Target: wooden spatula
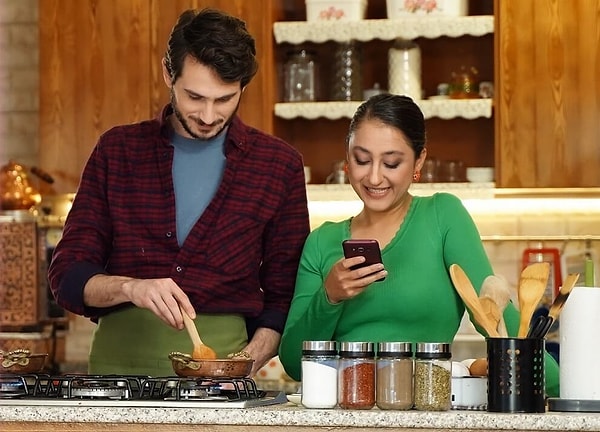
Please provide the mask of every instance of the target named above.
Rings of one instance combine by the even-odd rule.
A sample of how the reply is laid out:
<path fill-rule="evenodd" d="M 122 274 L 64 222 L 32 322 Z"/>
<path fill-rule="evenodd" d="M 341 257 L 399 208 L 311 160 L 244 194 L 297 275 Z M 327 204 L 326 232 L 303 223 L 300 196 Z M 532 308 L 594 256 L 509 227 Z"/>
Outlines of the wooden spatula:
<path fill-rule="evenodd" d="M 518 333 L 518 338 L 523 338 L 527 336 L 528 331 L 533 314 L 545 291 L 549 277 L 550 271 L 550 264 L 546 262 L 536 263 L 527 266 L 521 273 L 518 289 L 518 297 L 520 312 L 520 321 Z"/>
<path fill-rule="evenodd" d="M 449 269 L 450 275 L 455 288 L 468 309 L 471 311 L 475 320 L 485 331 L 490 337 L 498 337 L 499 335 L 496 329 L 494 322 L 490 320 L 483 309 L 478 297 L 477 293 L 468 277 L 460 266 L 456 264 L 452 264 Z"/>
<path fill-rule="evenodd" d="M 503 277 L 496 275 L 490 275 L 484 279 L 480 291 L 480 298 L 487 297 L 491 298 L 496 303 L 500 317 L 497 329 L 501 337 L 507 337 L 508 335 L 503 315 L 505 309 L 510 301 L 511 295 L 511 291 L 508 282 Z"/>
<path fill-rule="evenodd" d="M 197 360 L 202 359 L 216 359 L 217 355 L 215 351 L 211 348 L 203 343 L 200 337 L 197 329 L 194 322 L 188 314 L 182 309 L 180 309 L 183 316 L 185 326 L 192 341 L 193 347 L 192 358 Z"/>

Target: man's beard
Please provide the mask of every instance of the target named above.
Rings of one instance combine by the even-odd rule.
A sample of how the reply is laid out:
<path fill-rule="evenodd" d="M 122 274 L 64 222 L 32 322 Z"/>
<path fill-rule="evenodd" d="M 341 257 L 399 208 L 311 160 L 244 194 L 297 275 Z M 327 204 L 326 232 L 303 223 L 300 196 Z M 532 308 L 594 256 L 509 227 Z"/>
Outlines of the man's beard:
<path fill-rule="evenodd" d="M 238 110 L 241 99 L 238 102 L 235 109 L 232 113 L 231 116 L 224 121 L 221 128 L 218 129 L 215 133 L 210 136 L 201 136 L 194 132 L 190 126 L 188 122 L 178 108 L 173 89 L 171 89 L 171 100 L 170 102 L 174 113 L 176 117 L 184 129 L 189 135 L 195 139 L 205 141 L 212 139 L 219 135 L 232 121 Z M 201 125 L 207 125 L 202 122 Z"/>

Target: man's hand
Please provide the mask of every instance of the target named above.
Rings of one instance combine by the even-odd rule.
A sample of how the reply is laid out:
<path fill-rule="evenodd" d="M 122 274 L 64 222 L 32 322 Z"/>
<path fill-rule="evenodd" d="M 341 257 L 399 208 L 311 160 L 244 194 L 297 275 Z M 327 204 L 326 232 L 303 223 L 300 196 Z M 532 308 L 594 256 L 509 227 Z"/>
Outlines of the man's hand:
<path fill-rule="evenodd" d="M 117 276 L 97 275 L 90 278 L 84 289 L 84 301 L 87 306 L 98 307 L 108 307 L 129 301 L 139 307 L 150 310 L 163 321 L 174 328 L 183 329 L 184 325 L 180 307 L 188 313 L 193 320 L 196 316 L 195 311 L 188 297 L 171 278 L 151 279 L 136 279 Z"/>
<path fill-rule="evenodd" d="M 253 367 L 249 377 L 254 377 L 260 368 L 262 368 L 270 360 L 277 355 L 281 334 L 269 328 L 258 328 L 255 333 L 252 339 L 244 349 L 251 357 L 254 361 Z"/>

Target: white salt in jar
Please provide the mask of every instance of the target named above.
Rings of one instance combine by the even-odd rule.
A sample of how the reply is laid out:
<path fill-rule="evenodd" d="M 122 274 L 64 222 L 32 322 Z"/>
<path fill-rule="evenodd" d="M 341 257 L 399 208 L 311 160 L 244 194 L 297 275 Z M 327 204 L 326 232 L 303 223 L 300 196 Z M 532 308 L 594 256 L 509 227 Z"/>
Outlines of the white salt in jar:
<path fill-rule="evenodd" d="M 338 357 L 335 341 L 303 341 L 302 353 L 301 369 L 302 377 L 302 394 L 301 403 L 307 408 L 334 408 L 337 404 L 338 372 Z"/>

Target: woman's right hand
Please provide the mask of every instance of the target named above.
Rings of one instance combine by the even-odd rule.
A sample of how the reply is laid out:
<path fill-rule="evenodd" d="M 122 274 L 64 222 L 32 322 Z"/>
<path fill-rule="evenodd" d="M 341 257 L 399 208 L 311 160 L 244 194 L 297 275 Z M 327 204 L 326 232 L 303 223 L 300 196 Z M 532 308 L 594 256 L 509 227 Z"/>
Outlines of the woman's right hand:
<path fill-rule="evenodd" d="M 325 280 L 324 286 L 328 298 L 331 303 L 337 303 L 354 297 L 363 292 L 365 288 L 374 282 L 387 277 L 387 272 L 384 268 L 383 264 L 379 263 L 353 270 L 350 268 L 356 265 L 363 263 L 366 259 L 362 256 L 348 258 L 342 258 L 333 265 Z"/>

